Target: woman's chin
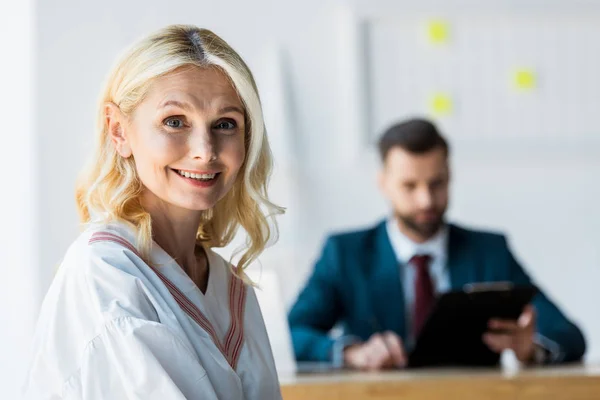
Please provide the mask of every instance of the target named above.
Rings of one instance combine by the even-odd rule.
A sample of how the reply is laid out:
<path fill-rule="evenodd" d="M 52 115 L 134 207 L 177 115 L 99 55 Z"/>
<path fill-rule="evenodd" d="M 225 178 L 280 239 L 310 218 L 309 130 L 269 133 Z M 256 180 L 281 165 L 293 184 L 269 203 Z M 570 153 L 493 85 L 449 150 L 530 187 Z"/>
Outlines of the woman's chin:
<path fill-rule="evenodd" d="M 187 199 L 183 201 L 179 202 L 178 206 L 186 209 L 192 211 L 205 211 L 210 209 L 214 207 L 218 201 L 218 198 L 212 196 L 209 198 L 203 198 Z"/>

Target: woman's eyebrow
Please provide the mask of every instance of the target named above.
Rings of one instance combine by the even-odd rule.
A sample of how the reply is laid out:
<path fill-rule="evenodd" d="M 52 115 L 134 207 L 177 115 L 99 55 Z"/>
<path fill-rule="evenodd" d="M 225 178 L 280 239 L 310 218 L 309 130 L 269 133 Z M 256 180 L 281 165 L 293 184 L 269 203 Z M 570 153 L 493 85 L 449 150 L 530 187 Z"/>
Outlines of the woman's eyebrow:
<path fill-rule="evenodd" d="M 167 100 L 159 105 L 159 108 L 165 108 L 169 106 L 174 106 L 188 111 L 192 109 L 193 108 L 190 103 L 174 100 Z"/>
<path fill-rule="evenodd" d="M 232 112 L 236 112 L 242 115 L 243 117 L 245 114 L 245 112 L 240 108 L 236 106 L 226 106 L 220 109 L 219 108 L 219 113 L 223 114 L 224 113 Z"/>

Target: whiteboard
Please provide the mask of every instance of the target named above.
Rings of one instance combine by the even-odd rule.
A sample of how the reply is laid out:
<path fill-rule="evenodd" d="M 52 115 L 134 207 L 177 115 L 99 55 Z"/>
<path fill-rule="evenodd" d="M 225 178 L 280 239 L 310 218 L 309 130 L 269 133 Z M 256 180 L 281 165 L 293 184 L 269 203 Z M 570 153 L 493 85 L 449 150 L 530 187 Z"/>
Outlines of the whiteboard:
<path fill-rule="evenodd" d="M 600 110 L 600 12 L 585 15 L 561 14 L 555 12 L 547 15 L 542 14 L 479 13 L 448 17 L 417 14 L 368 20 L 366 55 L 371 141 L 392 123 L 416 115 L 431 117 L 451 139 L 481 139 L 499 142 L 510 140 L 546 138 L 558 142 L 585 142 L 598 137 L 598 117 Z M 447 39 L 441 43 L 432 43 L 429 31 L 433 20 L 443 21 L 448 31 Z M 431 107 L 432 99 L 441 94 L 451 101 L 451 111 L 444 114 L 436 113 Z M 515 76 L 522 70 L 530 71 L 535 79 L 534 87 L 529 89 L 518 88 Z"/>

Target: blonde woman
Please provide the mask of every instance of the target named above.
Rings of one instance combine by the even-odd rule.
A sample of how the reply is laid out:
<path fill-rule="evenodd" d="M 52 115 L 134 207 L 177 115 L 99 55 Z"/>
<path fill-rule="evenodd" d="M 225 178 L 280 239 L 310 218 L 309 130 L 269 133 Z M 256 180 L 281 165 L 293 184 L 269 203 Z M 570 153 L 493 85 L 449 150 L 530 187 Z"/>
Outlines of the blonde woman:
<path fill-rule="evenodd" d="M 244 269 L 260 253 L 271 236 L 268 217 L 283 211 L 267 200 L 266 185 L 272 163 L 256 86 L 248 67 L 228 44 L 211 32 L 191 26 L 170 26 L 141 41 L 127 52 L 110 75 L 100 102 L 97 149 L 77 188 L 77 205 L 86 229 L 69 248 L 43 304 L 35 336 L 34 353 L 25 389 L 30 399 L 112 399 L 281 399 L 273 358 L 260 310 L 252 287 L 246 284 Z M 228 244 L 240 225 L 248 234 L 248 248 L 235 268 L 210 249 Z"/>

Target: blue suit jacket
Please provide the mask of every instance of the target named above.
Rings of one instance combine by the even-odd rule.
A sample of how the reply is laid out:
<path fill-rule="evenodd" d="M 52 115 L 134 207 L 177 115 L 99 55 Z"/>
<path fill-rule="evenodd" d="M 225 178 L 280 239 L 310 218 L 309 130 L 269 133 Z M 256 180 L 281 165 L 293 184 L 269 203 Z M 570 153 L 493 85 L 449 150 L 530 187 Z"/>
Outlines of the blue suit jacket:
<path fill-rule="evenodd" d="M 326 242 L 321 257 L 316 264 L 313 273 L 289 314 L 289 321 L 296 358 L 300 361 L 331 361 L 334 340 L 327 334 L 334 325 L 342 323 L 346 334 L 355 335 L 366 341 L 373 333 L 390 330 L 406 339 L 404 299 L 399 266 L 389 240 L 385 221 L 370 229 L 331 236 Z M 469 230 L 450 224 L 448 242 L 448 268 L 452 289 L 461 289 L 464 284 L 478 282 L 509 281 L 519 284 L 526 284 L 532 281 L 512 255 L 503 235 Z M 533 300 L 537 313 L 537 332 L 558 344 L 562 354 L 561 361 L 573 361 L 581 358 L 585 350 L 585 341 L 581 332 L 541 291 Z"/>

